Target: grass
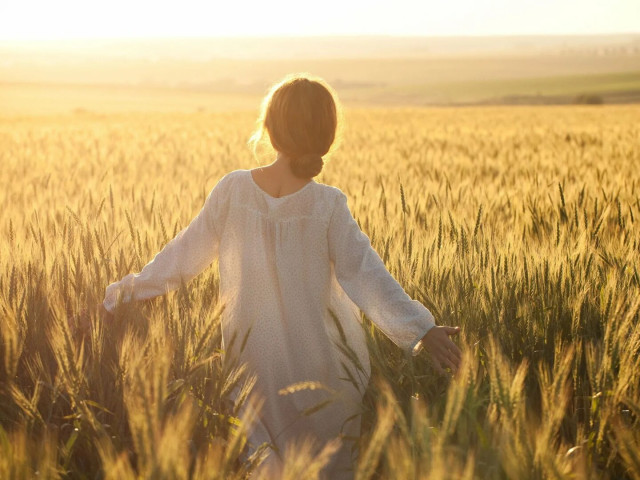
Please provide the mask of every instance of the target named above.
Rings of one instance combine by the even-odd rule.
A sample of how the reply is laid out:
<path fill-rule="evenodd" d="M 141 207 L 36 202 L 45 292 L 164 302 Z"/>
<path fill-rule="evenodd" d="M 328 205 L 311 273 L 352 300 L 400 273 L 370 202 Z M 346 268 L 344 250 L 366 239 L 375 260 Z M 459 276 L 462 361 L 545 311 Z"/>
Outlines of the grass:
<path fill-rule="evenodd" d="M 429 306 L 439 323 L 462 326 L 463 367 L 455 378 L 437 377 L 424 352 L 414 358 L 405 356 L 364 318 L 373 376 L 363 403 L 363 429 L 355 478 L 640 478 L 640 275 L 640 183 L 636 173 L 640 152 L 637 109 L 630 107 L 583 107 L 509 108 L 489 107 L 461 109 L 384 109 L 348 110 L 344 140 L 317 180 L 338 186 L 348 195 L 350 207 L 389 268 L 411 296 Z M 228 399 L 233 388 L 251 390 L 240 365 L 228 364 L 221 349 L 217 270 L 215 265 L 180 290 L 144 303 L 122 306 L 111 325 L 101 322 L 97 307 L 108 283 L 142 267 L 156 251 L 197 213 L 210 189 L 224 172 L 255 165 L 245 144 L 255 118 L 250 113 L 37 117 L 0 119 L 0 157 L 4 189 L 0 190 L 0 316 L 0 478 L 111 478 L 246 478 L 260 469 L 263 451 L 244 459 L 244 428 L 252 419 Z M 335 446 L 319 452 L 300 444 L 285 453 L 287 478 L 315 478 Z M 94 328 L 86 338 L 75 336 L 66 319 L 87 308 Z"/>

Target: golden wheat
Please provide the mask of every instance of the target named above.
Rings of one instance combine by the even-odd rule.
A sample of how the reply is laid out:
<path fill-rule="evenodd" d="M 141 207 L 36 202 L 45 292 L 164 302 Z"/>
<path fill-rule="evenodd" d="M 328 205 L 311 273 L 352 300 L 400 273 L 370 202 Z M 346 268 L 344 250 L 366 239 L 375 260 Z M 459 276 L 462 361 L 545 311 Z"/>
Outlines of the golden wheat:
<path fill-rule="evenodd" d="M 317 180 L 338 186 L 348 195 L 352 211 L 389 268 L 411 296 L 429 306 L 440 323 L 462 326 L 463 367 L 455 378 L 437 377 L 425 353 L 410 359 L 364 319 L 374 375 L 365 398 L 356 478 L 640 478 L 640 264 L 640 113 L 636 107 L 549 107 L 545 108 L 394 109 L 347 110 L 344 139 Z M 252 112 L 186 115 L 94 115 L 0 119 L 0 205 L 0 478 L 129 478 L 246 478 L 259 471 L 265 450 L 245 458 L 245 433 L 258 408 L 241 409 L 250 400 L 251 379 L 245 379 L 242 366 L 225 361 L 220 335 L 219 280 L 215 265 L 176 292 L 141 304 L 123 305 L 110 324 L 103 323 L 97 307 L 108 283 L 140 268 L 197 213 L 211 187 L 227 171 L 256 165 L 246 144 L 255 120 Z M 317 452 L 307 443 L 283 452 L 287 478 L 316 478 L 336 446 Z M 84 310 L 93 328 L 86 333 L 75 322 Z M 242 392 L 237 405 L 228 400 L 236 388 Z"/>

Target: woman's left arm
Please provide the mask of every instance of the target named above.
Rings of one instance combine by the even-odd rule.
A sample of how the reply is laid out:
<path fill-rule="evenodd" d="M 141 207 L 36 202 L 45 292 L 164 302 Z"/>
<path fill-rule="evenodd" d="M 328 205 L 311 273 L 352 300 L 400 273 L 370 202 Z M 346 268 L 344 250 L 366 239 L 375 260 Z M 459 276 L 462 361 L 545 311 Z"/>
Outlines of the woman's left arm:
<path fill-rule="evenodd" d="M 444 367 L 450 367 L 455 370 L 459 366 L 460 350 L 447 336 L 459 333 L 459 328 L 436 326 L 433 316 L 429 310 L 419 302 L 410 298 L 401 286 L 388 271 L 382 260 L 373 248 L 367 235 L 362 232 L 347 206 L 346 195 L 339 193 L 330 221 L 328 234 L 330 259 L 334 262 L 336 278 L 346 293 L 385 334 L 401 348 L 416 355 L 422 346 L 430 353 L 436 369 L 442 373 Z"/>
<path fill-rule="evenodd" d="M 404 350 L 416 352 L 421 340 L 428 331 L 435 326 L 434 318 L 430 311 L 419 302 L 410 298 L 401 286 L 389 272 L 376 251 L 372 248 L 369 238 L 362 232 L 348 207 L 346 197 L 341 191 L 336 200 L 329 225 L 328 236 L 330 258 L 333 262 L 336 279 L 353 302 L 395 343 Z"/>

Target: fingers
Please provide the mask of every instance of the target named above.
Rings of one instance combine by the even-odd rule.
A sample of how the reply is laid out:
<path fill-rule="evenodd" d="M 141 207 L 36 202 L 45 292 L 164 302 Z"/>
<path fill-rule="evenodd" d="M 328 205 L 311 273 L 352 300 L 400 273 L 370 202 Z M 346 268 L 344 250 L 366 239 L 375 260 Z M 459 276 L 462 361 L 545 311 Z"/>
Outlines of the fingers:
<path fill-rule="evenodd" d="M 459 333 L 460 331 L 460 327 L 456 326 L 456 327 L 445 326 L 445 330 L 448 335 L 455 335 Z"/>
<path fill-rule="evenodd" d="M 108 310 L 103 306 L 105 305 L 101 303 L 99 307 L 99 310 L 103 318 L 110 319 L 112 319 L 114 315 L 113 313 Z"/>
<path fill-rule="evenodd" d="M 449 351 L 446 352 L 447 357 L 446 357 L 450 362 L 454 364 L 454 365 L 457 370 L 460 366 L 461 362 L 461 358 L 458 358 L 454 353 L 449 350 Z"/>
<path fill-rule="evenodd" d="M 449 368 L 455 373 L 460 367 L 462 360 L 462 353 L 460 349 L 449 337 L 457 334 L 461 331 L 459 327 L 453 327 L 443 326 L 433 330 L 432 335 L 425 339 L 425 345 L 430 353 L 434 367 L 439 374 L 446 374 L 445 368 Z"/>
<path fill-rule="evenodd" d="M 451 368 L 455 371 L 460 365 L 461 359 L 456 356 L 452 351 L 447 349 L 444 345 L 436 352 L 436 356 L 440 363 Z"/>
<path fill-rule="evenodd" d="M 437 349 L 447 356 L 452 355 L 456 361 L 460 361 L 462 357 L 462 353 L 458 346 L 451 340 L 447 337 L 442 338 L 442 342 L 438 345 Z"/>
<path fill-rule="evenodd" d="M 454 373 L 460 368 L 461 362 L 461 357 L 459 357 L 452 351 L 443 346 L 432 353 L 433 360 L 440 368 L 439 373 L 443 373 L 442 367 L 447 367 L 451 369 Z"/>
<path fill-rule="evenodd" d="M 437 359 L 434 358 L 432 362 L 433 365 L 435 369 L 439 374 L 444 375 L 446 374 L 446 372 L 442 367 Z"/>
<path fill-rule="evenodd" d="M 462 356 L 462 352 L 454 342 L 447 338 L 446 344 L 447 348 L 453 352 L 460 360 Z M 460 331 L 460 327 L 450 327 L 446 326 L 448 327 L 444 327 L 445 333 L 450 336 L 458 334 Z"/>
<path fill-rule="evenodd" d="M 434 359 L 432 363 L 437 373 L 444 376 L 448 375 L 447 369 L 446 371 L 445 368 L 449 368 L 454 374 L 458 371 L 457 370 L 449 361 L 445 359 L 442 363 Z"/>
<path fill-rule="evenodd" d="M 442 361 L 448 367 L 455 373 L 456 372 L 458 368 L 449 358 L 445 357 L 444 357 Z"/>
<path fill-rule="evenodd" d="M 458 358 L 461 359 L 462 357 L 462 353 L 458 346 L 452 341 L 448 340 L 447 346 L 450 351 Z"/>

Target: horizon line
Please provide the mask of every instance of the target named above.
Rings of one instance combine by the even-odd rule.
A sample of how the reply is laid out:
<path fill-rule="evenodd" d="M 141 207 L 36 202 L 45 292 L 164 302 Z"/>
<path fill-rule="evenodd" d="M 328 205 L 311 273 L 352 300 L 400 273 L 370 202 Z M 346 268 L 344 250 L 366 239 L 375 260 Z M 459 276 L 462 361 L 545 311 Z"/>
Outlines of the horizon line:
<path fill-rule="evenodd" d="M 557 33 L 489 33 L 463 34 L 459 33 L 445 34 L 406 34 L 384 33 L 354 33 L 308 34 L 248 34 L 226 35 L 155 35 L 133 36 L 81 36 L 26 38 L 22 37 L 0 37 L 0 43 L 17 43 L 60 42 L 71 41 L 116 41 L 169 40 L 194 40 L 237 39 L 289 39 L 294 38 L 298 39 L 363 38 L 429 39 L 452 39 L 457 38 L 462 39 L 485 38 L 533 38 L 566 37 L 593 37 L 640 36 L 640 31 L 625 31 L 623 32 L 605 32 L 583 33 L 579 32 Z"/>

